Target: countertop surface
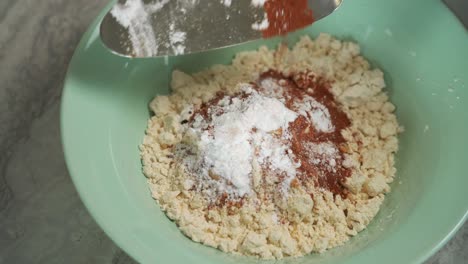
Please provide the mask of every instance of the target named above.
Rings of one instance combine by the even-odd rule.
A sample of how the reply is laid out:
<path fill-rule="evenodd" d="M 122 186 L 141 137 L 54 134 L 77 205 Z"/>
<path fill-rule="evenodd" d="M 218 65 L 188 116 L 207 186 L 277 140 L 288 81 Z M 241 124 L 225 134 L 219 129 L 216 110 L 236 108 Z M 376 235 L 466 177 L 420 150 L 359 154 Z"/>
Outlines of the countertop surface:
<path fill-rule="evenodd" d="M 90 216 L 77 194 L 67 171 L 60 142 L 59 115 L 60 96 L 67 66 L 80 38 L 90 23 L 107 1 L 103 0 L 77 0 L 73 1 L 61 0 L 0 0 L 0 263 L 136 263 L 112 242 Z M 468 263 L 468 223 L 465 223 L 452 240 L 427 262 L 431 264 Z"/>

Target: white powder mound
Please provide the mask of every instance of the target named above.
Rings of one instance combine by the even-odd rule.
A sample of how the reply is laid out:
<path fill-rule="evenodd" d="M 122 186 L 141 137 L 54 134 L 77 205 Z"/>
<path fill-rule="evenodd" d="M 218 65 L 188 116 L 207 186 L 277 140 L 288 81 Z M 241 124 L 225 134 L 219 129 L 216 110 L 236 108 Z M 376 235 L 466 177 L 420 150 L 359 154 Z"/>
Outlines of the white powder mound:
<path fill-rule="evenodd" d="M 191 138 L 196 138 L 195 145 L 191 149 L 195 155 L 188 155 L 184 152 L 179 154 L 184 156 L 184 161 L 189 167 L 189 171 L 195 172 L 195 177 L 199 177 L 200 187 L 213 201 L 221 194 L 226 193 L 233 199 L 241 197 L 251 192 L 252 170 L 252 164 L 256 158 L 255 151 L 256 146 L 260 147 L 261 151 L 256 162 L 262 164 L 269 162 L 272 170 L 278 170 L 287 174 L 290 179 L 295 178 L 295 168 L 290 158 L 282 153 L 286 148 L 280 140 L 275 139 L 267 133 L 280 129 L 286 130 L 289 122 L 294 121 L 297 117 L 296 113 L 288 109 L 283 103 L 276 99 L 263 96 L 250 88 L 243 88 L 249 96 L 244 100 L 237 98 L 224 97 L 210 112 L 212 121 L 208 123 L 199 115 L 195 117 L 195 121 L 189 133 Z M 210 123 L 213 130 L 207 130 Z"/>

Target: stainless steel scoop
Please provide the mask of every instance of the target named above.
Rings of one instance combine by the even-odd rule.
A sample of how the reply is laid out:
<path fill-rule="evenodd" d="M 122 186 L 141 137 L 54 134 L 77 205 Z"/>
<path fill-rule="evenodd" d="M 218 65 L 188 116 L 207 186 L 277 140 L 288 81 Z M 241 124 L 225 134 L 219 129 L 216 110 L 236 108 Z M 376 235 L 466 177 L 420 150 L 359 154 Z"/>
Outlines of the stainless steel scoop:
<path fill-rule="evenodd" d="M 186 54 L 225 47 L 261 38 L 263 32 L 253 29 L 254 25 L 260 26 L 265 15 L 263 8 L 253 6 L 251 0 L 119 0 L 103 19 L 100 28 L 100 36 L 104 44 L 118 55 L 132 57 L 156 57 L 170 55 Z M 313 11 L 314 19 L 318 20 L 330 14 L 341 5 L 342 0 L 308 0 L 310 7 Z"/>

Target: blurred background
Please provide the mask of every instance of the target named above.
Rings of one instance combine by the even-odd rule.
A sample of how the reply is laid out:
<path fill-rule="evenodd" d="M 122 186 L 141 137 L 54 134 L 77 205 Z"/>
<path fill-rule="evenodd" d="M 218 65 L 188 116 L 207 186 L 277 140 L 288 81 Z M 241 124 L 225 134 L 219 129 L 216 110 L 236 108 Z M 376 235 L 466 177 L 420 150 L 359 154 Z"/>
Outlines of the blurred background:
<path fill-rule="evenodd" d="M 104 0 L 0 0 L 0 263 L 104 263 L 127 264 L 135 262 L 112 242 L 90 216 L 78 196 L 67 171 L 61 147 L 59 122 L 60 100 L 66 69 L 74 50 L 87 27 L 108 1 Z M 448 244 L 429 260 L 426 264 L 451 264 L 468 263 L 468 223 L 466 223 Z"/>

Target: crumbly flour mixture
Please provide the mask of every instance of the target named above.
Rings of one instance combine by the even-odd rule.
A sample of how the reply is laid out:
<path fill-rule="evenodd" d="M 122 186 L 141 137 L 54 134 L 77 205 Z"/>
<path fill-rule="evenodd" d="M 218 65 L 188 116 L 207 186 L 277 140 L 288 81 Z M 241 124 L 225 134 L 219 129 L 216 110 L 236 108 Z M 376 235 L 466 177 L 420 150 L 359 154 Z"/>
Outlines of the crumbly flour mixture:
<path fill-rule="evenodd" d="M 300 256 L 313 252 L 321 252 L 340 245 L 365 228 L 378 212 L 395 174 L 394 155 L 398 148 L 397 134 L 401 131 L 394 114 L 395 106 L 388 101 L 382 72 L 378 69 L 371 69 L 369 64 L 360 54 L 359 46 L 350 42 L 342 42 L 322 33 L 316 40 L 304 37 L 291 49 L 281 45 L 274 51 L 262 46 L 258 51 L 238 53 L 231 65 L 216 65 L 204 71 L 191 75 L 178 71 L 173 72 L 172 85 L 173 93 L 168 96 L 157 96 L 149 105 L 154 114 L 149 121 L 143 143 L 140 147 L 144 173 L 148 178 L 152 195 L 170 219 L 174 220 L 182 232 L 193 240 L 226 252 L 269 259 Z"/>

